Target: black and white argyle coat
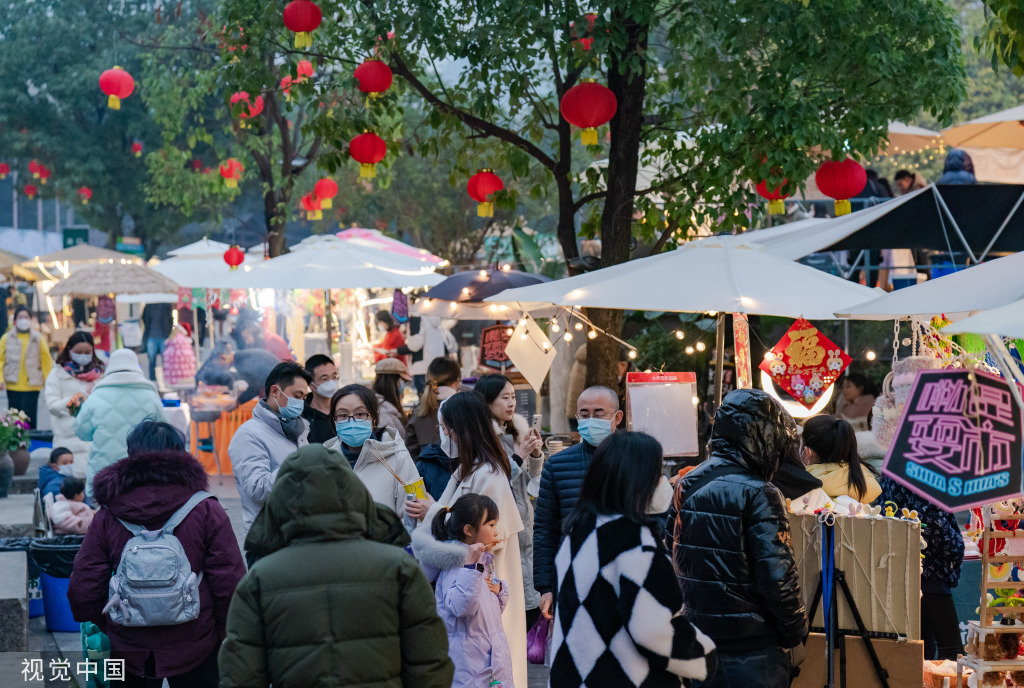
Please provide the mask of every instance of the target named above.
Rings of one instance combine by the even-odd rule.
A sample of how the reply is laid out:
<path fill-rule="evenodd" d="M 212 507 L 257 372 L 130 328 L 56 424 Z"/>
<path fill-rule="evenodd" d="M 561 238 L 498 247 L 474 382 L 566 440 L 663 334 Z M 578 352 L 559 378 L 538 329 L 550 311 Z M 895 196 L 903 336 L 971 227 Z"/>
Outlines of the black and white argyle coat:
<path fill-rule="evenodd" d="M 636 524 L 618 515 L 593 517 L 575 527 L 563 541 L 555 560 L 557 582 L 549 686 L 553 688 L 630 688 L 679 688 L 682 678 L 702 680 L 715 672 L 717 657 L 714 643 L 681 615 L 682 597 L 667 551 L 647 526 Z"/>

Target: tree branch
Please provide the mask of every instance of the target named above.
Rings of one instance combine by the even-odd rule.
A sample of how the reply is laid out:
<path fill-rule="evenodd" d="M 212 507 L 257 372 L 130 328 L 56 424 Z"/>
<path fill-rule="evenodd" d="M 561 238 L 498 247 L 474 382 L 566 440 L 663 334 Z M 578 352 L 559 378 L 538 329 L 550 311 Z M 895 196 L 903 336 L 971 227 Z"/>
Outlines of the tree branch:
<path fill-rule="evenodd" d="M 573 204 L 573 213 L 579 212 L 583 206 L 590 202 L 604 198 L 607 194 L 607 190 L 595 192 L 582 196 Z"/>

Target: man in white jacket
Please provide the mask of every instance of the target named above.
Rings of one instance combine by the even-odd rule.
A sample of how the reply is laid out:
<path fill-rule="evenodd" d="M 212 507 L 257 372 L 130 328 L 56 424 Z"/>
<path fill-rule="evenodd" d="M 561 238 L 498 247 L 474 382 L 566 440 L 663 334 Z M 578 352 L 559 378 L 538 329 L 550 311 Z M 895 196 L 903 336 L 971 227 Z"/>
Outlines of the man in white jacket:
<path fill-rule="evenodd" d="M 264 389 L 265 397 L 253 409 L 253 418 L 243 424 L 235 433 L 228 450 L 243 511 L 244 530 L 247 534 L 276 480 L 279 468 L 287 456 L 307 444 L 308 424 L 301 416 L 305 398 L 309 393 L 310 374 L 295 361 L 286 361 L 275 366 L 266 380 Z"/>

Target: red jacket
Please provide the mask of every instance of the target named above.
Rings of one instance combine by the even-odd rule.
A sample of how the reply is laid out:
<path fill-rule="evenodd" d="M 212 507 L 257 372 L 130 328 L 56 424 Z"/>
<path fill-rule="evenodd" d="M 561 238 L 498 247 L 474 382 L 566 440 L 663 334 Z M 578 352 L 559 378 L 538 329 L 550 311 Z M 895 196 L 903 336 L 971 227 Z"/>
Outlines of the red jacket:
<path fill-rule="evenodd" d="M 120 562 L 121 552 L 132 535 L 116 518 L 152 529 L 159 529 L 191 495 L 208 487 L 207 475 L 199 462 L 188 453 L 169 451 L 127 457 L 100 471 L 94 478 L 94 496 L 101 507 L 95 516 L 74 563 L 68 595 L 74 617 L 78 622 L 93 621 L 110 637 L 112 658 L 124 658 L 127 674 L 143 676 L 146 657 L 153 652 L 157 677 L 177 676 L 193 669 L 217 649 L 224 638 L 228 608 L 236 586 L 245 573 L 245 566 L 228 516 L 216 498 L 206 499 L 194 508 L 173 533 L 181 543 L 194 572 L 204 574 L 200 586 L 200 615 L 195 621 L 173 626 L 126 628 L 113 623 L 101 612 L 108 599 L 110 578 Z"/>
<path fill-rule="evenodd" d="M 396 350 L 405 344 L 405 338 L 400 329 L 396 327 L 386 333 L 377 348 L 388 350 Z M 375 353 L 375 362 L 388 358 L 386 354 Z M 408 366 L 407 356 L 394 356 Z"/>

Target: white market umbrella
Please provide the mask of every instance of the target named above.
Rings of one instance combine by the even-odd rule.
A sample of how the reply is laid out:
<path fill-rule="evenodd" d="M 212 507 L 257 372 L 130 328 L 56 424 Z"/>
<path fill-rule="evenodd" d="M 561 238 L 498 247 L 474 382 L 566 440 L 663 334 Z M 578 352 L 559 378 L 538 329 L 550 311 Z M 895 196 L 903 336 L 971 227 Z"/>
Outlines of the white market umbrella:
<path fill-rule="evenodd" d="M 1008 256 L 983 263 L 884 295 L 853 307 L 837 311 L 837 315 L 859 319 L 882 320 L 916 316 L 930 316 L 945 314 L 952 318 L 974 311 L 998 308 L 1024 297 L 1024 252 Z"/>
<path fill-rule="evenodd" d="M 961 334 L 965 333 L 980 334 L 990 334 L 1019 339 L 1024 339 L 1024 298 L 1010 302 L 1003 306 L 980 312 L 948 325 L 942 329 L 942 333 Z"/>
<path fill-rule="evenodd" d="M 444 267 L 449 262 L 431 253 L 425 249 L 419 248 L 387 236 L 378 230 L 354 227 L 337 232 L 335 236 L 347 241 L 370 248 L 374 248 L 414 258 L 424 263 Z"/>
<path fill-rule="evenodd" d="M 671 312 L 719 312 L 815 319 L 834 319 L 836 311 L 876 296 L 874 290 L 745 244 L 742 237 L 710 237 L 688 243 L 676 250 L 561 280 L 504 291 L 486 301 L 511 302 L 548 302 L 556 305 Z"/>
<path fill-rule="evenodd" d="M 947 144 L 953 147 L 993 148 L 1024 148 L 1024 128 L 1021 124 L 1024 119 L 1024 105 L 984 116 L 944 130 L 942 134 Z"/>
<path fill-rule="evenodd" d="M 190 256 L 186 254 L 163 261 L 152 266 L 152 269 L 168 277 L 182 286 L 192 288 L 214 288 L 216 282 L 234 273 L 221 256 L 212 257 L 200 255 L 196 256 Z M 254 266 L 264 262 L 261 257 L 246 253 L 243 262 L 237 270 L 251 270 Z"/>
<path fill-rule="evenodd" d="M 317 236 L 303 241 L 289 253 L 259 263 L 250 270 L 240 270 L 214 281 L 210 286 L 214 288 L 263 288 L 282 289 L 413 288 L 431 286 L 443 281 L 444 277 L 435 273 L 432 267 L 426 267 L 416 259 L 356 245 L 332 236 Z"/>
<path fill-rule="evenodd" d="M 191 257 L 202 256 L 206 257 L 221 256 L 230 248 L 229 244 L 205 238 L 182 247 L 168 251 L 168 256 L 177 257 L 187 256 Z"/>

